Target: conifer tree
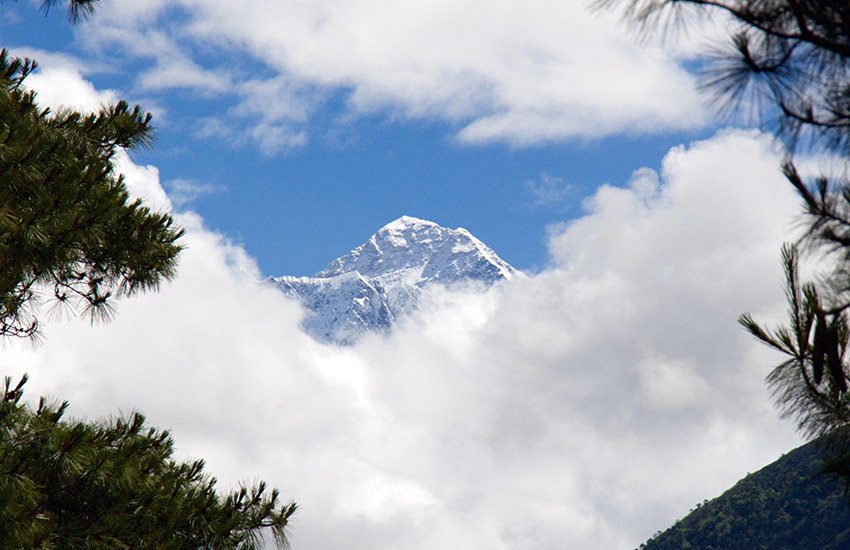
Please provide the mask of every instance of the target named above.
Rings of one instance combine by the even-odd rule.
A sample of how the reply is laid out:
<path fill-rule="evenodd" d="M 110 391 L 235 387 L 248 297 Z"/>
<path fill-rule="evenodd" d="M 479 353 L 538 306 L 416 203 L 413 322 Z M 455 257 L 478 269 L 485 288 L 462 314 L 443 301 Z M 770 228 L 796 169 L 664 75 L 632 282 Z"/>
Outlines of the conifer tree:
<path fill-rule="evenodd" d="M 205 474 L 203 461 L 179 462 L 172 458 L 173 442 L 168 432 L 145 426 L 145 419 L 139 412 L 130 417 L 90 423 L 62 419 L 68 404 L 52 405 L 42 399 L 34 410 L 21 401 L 26 376 L 15 387 L 7 377 L 0 393 L 0 549 L 75 549 L 98 550 L 128 549 L 153 550 L 254 550 L 269 542 L 281 547 L 288 546 L 286 527 L 297 507 L 292 503 L 280 503 L 277 490 L 268 491 L 264 483 L 223 494 L 216 491 L 216 480 Z"/>
<path fill-rule="evenodd" d="M 701 81 L 723 111 L 732 112 L 736 107 L 755 108 L 761 122 L 768 124 L 784 139 L 791 152 L 799 144 L 819 146 L 845 154 L 850 152 L 850 21 L 850 3 L 844 0 L 596 0 L 596 5 L 603 8 L 624 7 L 627 19 L 644 32 L 682 30 L 695 18 L 721 16 L 731 19 L 730 32 L 724 43 L 706 52 Z"/>
<path fill-rule="evenodd" d="M 0 336 L 34 336 L 37 332 L 39 295 L 78 306 L 92 316 L 109 315 L 113 297 L 156 288 L 162 280 L 174 276 L 181 232 L 169 215 L 152 212 L 138 200 L 131 200 L 122 179 L 112 163 L 119 150 L 144 146 L 152 143 L 151 117 L 122 101 L 90 115 L 68 110 L 55 113 L 37 106 L 34 93 L 25 89 L 22 83 L 37 65 L 29 59 L 12 59 L 4 49 L 0 53 Z M 205 473 L 203 461 L 181 462 L 173 459 L 173 442 L 168 432 L 147 426 L 141 414 L 90 423 L 63 419 L 68 404 L 53 405 L 42 399 L 34 409 L 22 401 L 25 376 L 14 388 L 9 377 L 0 389 L 0 549 L 101 550 L 111 549 L 240 550 L 287 546 L 287 526 L 297 506 L 279 502 L 279 493 L 262 483 L 225 493 L 216 491 L 216 480 Z M 90 14 L 97 0 L 69 0 L 69 18 L 74 22 Z M 48 11 L 57 0 L 43 0 L 43 11 Z"/>
<path fill-rule="evenodd" d="M 0 51 L 0 336 L 34 336 L 38 330 L 38 308 L 40 297 L 71 305 L 93 316 L 109 316 L 113 297 L 156 288 L 162 280 L 173 276 L 180 247 L 176 242 L 182 233 L 168 214 L 154 213 L 139 200 L 130 199 L 122 176 L 115 173 L 113 161 L 119 150 L 150 145 L 152 138 L 151 116 L 122 101 L 89 115 L 70 110 L 54 113 L 37 105 L 35 93 L 24 88 L 24 80 L 36 65 L 32 60 L 11 58 L 5 50 Z"/>

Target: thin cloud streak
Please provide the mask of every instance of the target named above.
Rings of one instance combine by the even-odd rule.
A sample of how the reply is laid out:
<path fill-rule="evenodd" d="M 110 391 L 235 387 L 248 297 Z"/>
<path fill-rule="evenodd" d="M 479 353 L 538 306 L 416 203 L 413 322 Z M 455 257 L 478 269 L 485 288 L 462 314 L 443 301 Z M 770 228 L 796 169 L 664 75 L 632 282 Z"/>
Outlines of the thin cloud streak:
<path fill-rule="evenodd" d="M 10 342 L 0 361 L 6 375 L 31 374 L 30 399 L 42 393 L 71 401 L 71 415 L 95 417 L 139 407 L 157 425 L 173 430 L 181 456 L 202 457 L 224 485 L 259 476 L 302 504 L 293 533 L 294 548 L 337 550 L 356 540 L 362 548 L 593 550 L 632 548 L 703 500 L 716 494 L 800 442 L 791 427 L 779 421 L 761 381 L 773 357 L 735 325 L 741 310 L 778 318 L 784 310 L 778 252 L 797 210 L 797 200 L 777 170 L 780 159 L 768 135 L 732 130 L 669 152 L 658 175 L 641 169 L 625 187 L 604 186 L 588 199 L 586 215 L 551 230 L 552 267 L 534 277 L 481 295 L 435 289 L 419 313 L 387 338 L 373 336 L 352 349 L 319 345 L 298 328 L 305 311 L 276 290 L 257 284 L 259 269 L 242 248 L 206 228 L 197 214 L 177 214 L 188 232 L 178 278 L 158 293 L 122 301 L 115 322 L 93 328 L 79 321 L 49 323 L 46 343 L 36 350 Z M 137 167 L 126 174 L 133 188 L 157 197 L 158 175 L 154 167 Z"/>
<path fill-rule="evenodd" d="M 573 185 L 567 183 L 563 178 L 552 176 L 542 172 L 538 180 L 530 180 L 525 183 L 525 190 L 533 199 L 534 206 L 564 206 L 567 200 L 575 194 L 576 191 Z"/>
<path fill-rule="evenodd" d="M 222 192 L 226 190 L 225 186 L 219 184 L 209 183 L 201 183 L 193 180 L 183 179 L 176 179 L 165 183 L 168 190 L 168 195 L 170 200 L 176 208 L 180 209 L 203 196 Z"/>

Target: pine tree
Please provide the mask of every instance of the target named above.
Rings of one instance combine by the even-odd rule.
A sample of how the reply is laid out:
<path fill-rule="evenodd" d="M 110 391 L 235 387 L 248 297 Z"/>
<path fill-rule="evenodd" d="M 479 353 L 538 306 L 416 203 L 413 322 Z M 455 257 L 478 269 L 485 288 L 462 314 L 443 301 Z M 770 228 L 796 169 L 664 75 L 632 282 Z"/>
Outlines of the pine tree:
<path fill-rule="evenodd" d="M 23 82 L 37 65 L 29 59 L 11 59 L 4 49 L 0 53 L 0 336 L 34 336 L 38 330 L 38 301 L 45 292 L 60 304 L 76 305 L 92 316 L 109 316 L 113 297 L 157 288 L 161 281 L 174 275 L 181 231 L 169 215 L 152 212 L 138 200 L 131 200 L 121 175 L 115 174 L 114 157 L 120 150 L 146 146 L 152 142 L 151 117 L 122 101 L 90 115 L 66 109 L 57 113 L 38 107 L 33 92 L 25 90 Z M 14 388 L 9 377 L 0 393 L 0 549 L 89 550 L 125 549 L 248 550 L 264 547 L 267 541 L 286 548 L 288 523 L 297 508 L 294 503 L 280 503 L 278 492 L 261 483 L 224 494 L 216 491 L 216 480 L 205 473 L 203 461 L 179 462 L 172 458 L 174 444 L 168 432 L 147 426 L 141 414 L 95 422 L 64 420 L 67 402 L 55 406 L 42 399 L 35 410 L 22 401 L 25 376 Z M 69 0 L 69 16 L 74 22 L 90 14 L 97 0 Z M 44 0 L 42 9 L 47 12 L 57 1 Z"/>
<path fill-rule="evenodd" d="M 205 474 L 203 461 L 179 462 L 172 458 L 173 442 L 168 432 L 147 427 L 142 414 L 99 422 L 70 421 L 62 419 L 68 404 L 52 405 L 42 399 L 34 410 L 22 402 L 25 376 L 15 387 L 7 377 L 0 395 L 0 549 L 68 549 L 107 550 L 126 548 L 160 550 L 236 549 L 245 550 L 261 548 L 266 541 L 287 547 L 287 525 L 296 509 L 295 503 L 280 504 L 277 490 L 268 491 L 263 483 L 221 495 L 215 490 L 216 480 Z"/>
<path fill-rule="evenodd" d="M 122 177 L 114 172 L 113 160 L 118 151 L 148 145 L 152 140 L 150 116 L 122 101 L 89 115 L 66 109 L 56 113 L 37 107 L 35 92 L 25 90 L 23 81 L 37 65 L 29 59 L 12 59 L 4 49 L 0 53 L 0 335 L 31 337 L 37 333 L 39 298 L 46 296 L 96 317 L 110 315 L 113 297 L 156 288 L 162 280 L 173 276 L 180 247 L 176 242 L 182 233 L 169 215 L 153 212 L 138 200 L 131 201 Z"/>
<path fill-rule="evenodd" d="M 850 334 L 847 314 L 843 308 L 833 309 L 828 306 L 821 292 L 813 282 L 801 283 L 799 272 L 799 252 L 797 246 L 789 244 L 783 248 L 783 265 L 785 272 L 789 319 L 788 324 L 771 331 L 762 327 L 748 314 L 742 315 L 739 321 L 748 331 L 765 344 L 786 355 L 787 359 L 772 370 L 767 379 L 783 416 L 795 419 L 802 433 L 811 438 L 825 436 L 850 424 L 850 394 L 848 390 L 848 378 L 844 360 Z"/>
<path fill-rule="evenodd" d="M 711 92 L 722 111 L 732 111 L 738 107 L 755 108 L 761 122 L 770 124 L 792 150 L 799 144 L 822 146 L 844 154 L 850 152 L 850 20 L 850 4 L 845 0 L 597 0 L 596 5 L 601 8 L 624 7 L 627 19 L 644 32 L 676 30 L 687 26 L 693 18 L 725 15 L 734 21 L 725 44 L 706 52 L 702 80 L 704 88 Z"/>
<path fill-rule="evenodd" d="M 728 115 L 742 106 L 756 110 L 760 122 L 771 127 L 786 145 L 787 159 L 783 166 L 784 174 L 803 200 L 806 233 L 798 244 L 786 246 L 783 252 L 789 310 L 789 324 L 772 331 L 763 328 L 747 313 L 739 320 L 757 339 L 786 355 L 787 359 L 770 372 L 767 380 L 783 417 L 794 418 L 805 436 L 823 436 L 826 448 L 826 470 L 844 480 L 850 497 L 850 365 L 846 359 L 850 329 L 850 181 L 822 176 L 805 182 L 793 164 L 794 155 L 801 147 L 833 153 L 845 158 L 850 154 L 850 3 L 846 0 L 597 0 L 597 6 L 607 8 L 624 5 L 626 17 L 646 33 L 670 23 L 666 30 L 687 26 L 689 18 L 722 14 L 733 21 L 726 45 L 705 53 L 702 86 L 713 93 L 713 101 Z M 799 250 L 823 258 L 824 271 L 815 282 L 802 283 L 798 277 Z"/>

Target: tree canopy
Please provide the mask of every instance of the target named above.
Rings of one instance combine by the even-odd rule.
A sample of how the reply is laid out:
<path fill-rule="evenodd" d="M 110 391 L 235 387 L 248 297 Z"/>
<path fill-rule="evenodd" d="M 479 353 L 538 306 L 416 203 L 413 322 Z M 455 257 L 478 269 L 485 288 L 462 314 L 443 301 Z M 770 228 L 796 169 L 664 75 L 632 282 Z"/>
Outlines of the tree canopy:
<path fill-rule="evenodd" d="M 0 394 L 0 548 L 113 550 L 121 548 L 191 550 L 261 549 L 265 541 L 287 546 L 286 527 L 297 507 L 292 503 L 280 503 L 277 490 L 268 491 L 263 483 L 224 494 L 215 491 L 216 480 L 203 472 L 204 461 L 178 462 L 172 458 L 173 442 L 168 432 L 147 427 L 142 414 L 97 422 L 70 421 L 62 419 L 68 404 L 51 405 L 42 398 L 35 409 L 22 402 L 24 378 L 14 387 L 8 377 Z"/>
<path fill-rule="evenodd" d="M 820 449 L 815 441 L 789 452 L 773 463 L 754 473 L 748 475 L 718 497 L 696 505 L 689 514 L 664 531 L 657 533 L 637 550 L 841 550 L 850 547 L 850 511 L 836 482 L 820 475 Z"/>
<path fill-rule="evenodd" d="M 90 115 L 66 109 L 55 113 L 37 106 L 35 93 L 22 85 L 37 64 L 27 59 L 11 58 L 4 49 L 0 53 L 0 335 L 31 336 L 38 332 L 38 305 L 44 296 L 76 307 L 93 316 L 109 316 L 113 297 L 158 287 L 161 281 L 173 276 L 180 247 L 176 242 L 182 233 L 168 214 L 153 212 L 139 200 L 131 200 L 121 175 L 116 174 L 113 161 L 119 150 L 146 146 L 152 142 L 151 116 L 121 101 Z"/>

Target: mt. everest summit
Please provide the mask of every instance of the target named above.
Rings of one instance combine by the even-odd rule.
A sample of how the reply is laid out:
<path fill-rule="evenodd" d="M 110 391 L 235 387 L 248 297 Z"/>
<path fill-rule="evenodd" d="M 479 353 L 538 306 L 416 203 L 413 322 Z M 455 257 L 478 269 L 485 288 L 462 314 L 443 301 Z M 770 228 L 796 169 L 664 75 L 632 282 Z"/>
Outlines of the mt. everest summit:
<path fill-rule="evenodd" d="M 364 333 L 372 331 L 388 331 L 394 322 L 415 309 L 425 286 L 434 283 L 452 285 L 460 283 L 476 283 L 489 287 L 501 281 L 509 281 L 525 276 L 502 260 L 489 248 L 463 228 L 448 229 L 429 221 L 403 216 L 382 228 L 365 243 L 327 265 L 325 269 L 310 277 L 273 277 L 268 280 L 288 295 L 298 298 L 311 313 L 303 323 L 304 330 L 320 341 L 352 345 Z"/>

